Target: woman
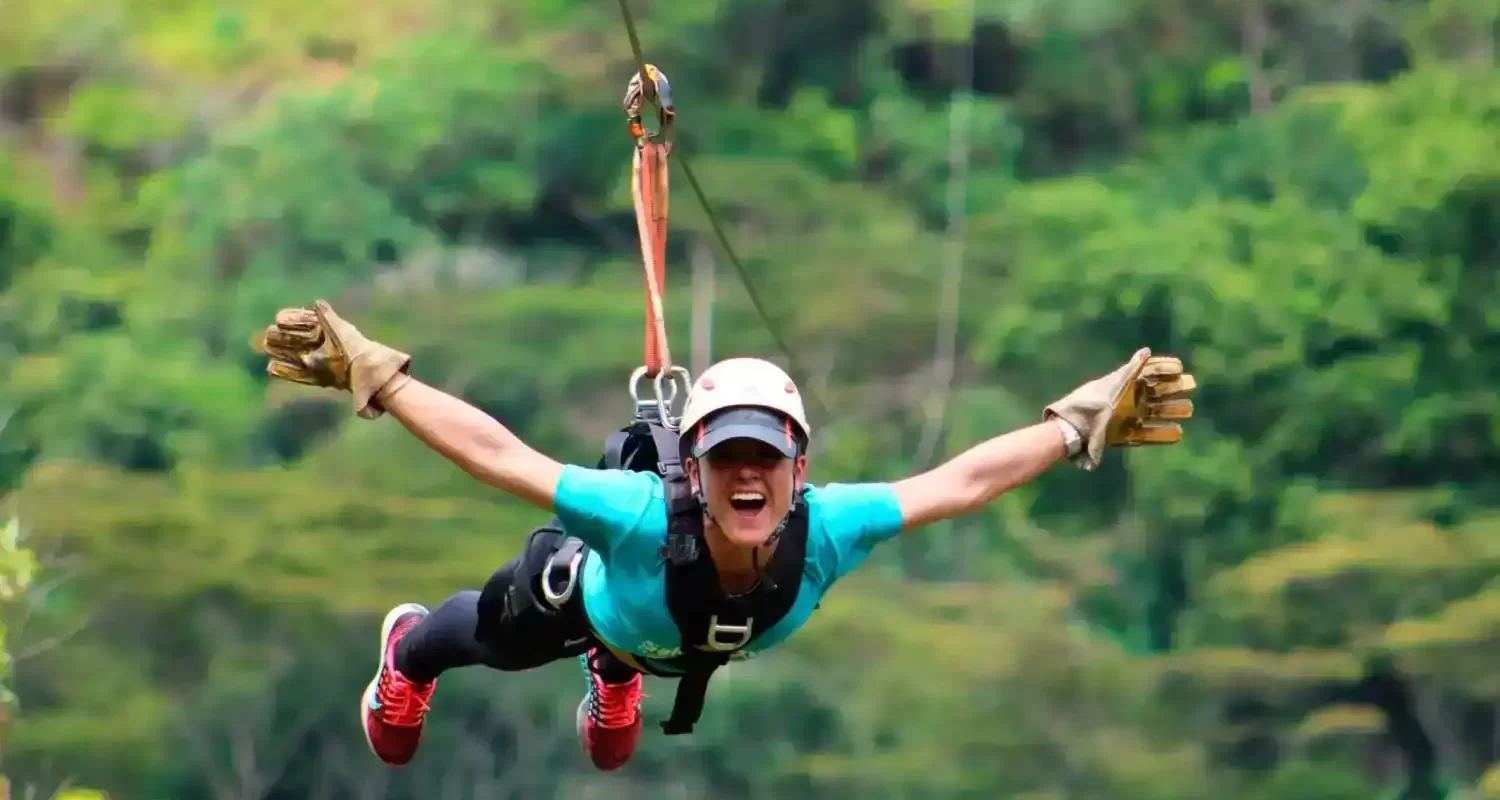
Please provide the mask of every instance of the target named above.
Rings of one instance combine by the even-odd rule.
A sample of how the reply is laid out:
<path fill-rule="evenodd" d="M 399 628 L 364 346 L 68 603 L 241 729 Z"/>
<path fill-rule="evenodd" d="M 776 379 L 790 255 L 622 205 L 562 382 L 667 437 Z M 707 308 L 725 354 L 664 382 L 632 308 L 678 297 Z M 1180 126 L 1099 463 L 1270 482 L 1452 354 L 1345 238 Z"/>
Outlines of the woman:
<path fill-rule="evenodd" d="M 1105 447 L 1176 443 L 1183 435 L 1177 421 L 1191 417 L 1194 382 L 1178 360 L 1141 349 L 1122 368 L 1083 385 L 1044 410 L 1042 422 L 991 439 L 922 474 L 889 483 L 804 485 L 810 428 L 797 386 L 779 367 L 755 358 L 719 362 L 699 376 L 687 396 L 677 438 L 659 443 L 662 473 L 563 465 L 534 450 L 485 413 L 410 376 L 410 356 L 367 338 L 320 299 L 313 309 L 282 309 L 259 345 L 275 378 L 351 392 L 355 413 L 370 420 L 388 412 L 417 437 L 473 477 L 555 514 L 553 522 L 537 530 L 525 551 L 492 575 L 481 590 L 458 591 L 431 612 L 414 602 L 395 606 L 383 620 L 377 673 L 364 692 L 361 714 L 370 747 L 387 765 L 406 765 L 415 754 L 438 676 L 449 669 L 480 664 L 506 671 L 529 669 L 566 657 L 584 658 L 590 687 L 577 712 L 580 741 L 597 767 L 613 770 L 627 762 L 639 739 L 642 672 L 684 676 L 668 732 L 687 732 L 698 710 L 683 690 L 696 677 L 697 703 L 713 666 L 771 648 L 801 628 L 831 586 L 862 563 L 876 545 L 899 533 L 976 510 L 1066 458 L 1087 470 L 1097 469 Z"/>

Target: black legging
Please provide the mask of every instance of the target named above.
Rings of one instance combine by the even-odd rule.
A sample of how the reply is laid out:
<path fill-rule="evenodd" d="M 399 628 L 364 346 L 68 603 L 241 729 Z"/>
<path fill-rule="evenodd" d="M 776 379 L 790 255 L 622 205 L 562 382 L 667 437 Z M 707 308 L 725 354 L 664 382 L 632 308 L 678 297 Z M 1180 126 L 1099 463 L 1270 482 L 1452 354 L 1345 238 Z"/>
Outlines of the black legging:
<path fill-rule="evenodd" d="M 482 664 L 495 669 L 506 670 L 511 661 L 494 647 L 477 637 L 479 590 L 465 590 L 450 596 L 402 639 L 396 650 L 396 669 L 410 680 L 420 683 L 428 683 L 447 670 L 459 667 Z"/>
<path fill-rule="evenodd" d="M 555 519 L 533 532 L 525 551 L 496 571 L 481 591 L 465 590 L 450 596 L 403 638 L 396 651 L 396 669 L 409 679 L 419 683 L 430 682 L 447 670 L 481 664 L 501 671 L 522 671 L 581 654 L 597 644 L 583 619 L 581 593 L 575 586 L 575 595 L 563 611 L 548 615 L 536 609 L 511 608 L 501 600 L 518 579 L 527 581 L 534 597 L 539 595 L 540 577 L 545 560 L 563 538 L 561 522 Z M 621 682 L 633 677 L 635 671 L 611 656 L 601 646 L 592 666 L 609 683 Z"/>

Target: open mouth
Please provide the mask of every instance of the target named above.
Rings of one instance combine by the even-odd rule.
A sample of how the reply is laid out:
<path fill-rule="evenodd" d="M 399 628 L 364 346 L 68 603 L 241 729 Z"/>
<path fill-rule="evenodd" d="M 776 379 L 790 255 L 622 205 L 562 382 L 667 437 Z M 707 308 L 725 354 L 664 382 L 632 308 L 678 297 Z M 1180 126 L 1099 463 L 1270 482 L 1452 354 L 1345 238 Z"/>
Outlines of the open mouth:
<path fill-rule="evenodd" d="M 753 515 L 762 510 L 766 504 L 766 499 L 763 494 L 756 492 L 736 492 L 730 496 L 730 504 L 736 511 L 742 514 Z"/>

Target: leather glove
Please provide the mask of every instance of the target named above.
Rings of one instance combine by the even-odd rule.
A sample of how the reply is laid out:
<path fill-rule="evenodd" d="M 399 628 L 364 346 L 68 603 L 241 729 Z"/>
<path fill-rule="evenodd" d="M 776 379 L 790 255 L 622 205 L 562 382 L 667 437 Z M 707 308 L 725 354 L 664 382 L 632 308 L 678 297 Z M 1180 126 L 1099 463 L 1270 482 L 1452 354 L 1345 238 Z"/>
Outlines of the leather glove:
<path fill-rule="evenodd" d="M 1099 467 L 1105 447 L 1169 445 L 1181 441 L 1183 432 L 1179 421 L 1192 417 L 1193 405 L 1189 397 L 1196 389 L 1195 378 L 1185 372 L 1181 360 L 1170 356 L 1153 356 L 1148 348 L 1142 348 L 1125 364 L 1109 374 L 1084 384 L 1044 409 L 1044 418 L 1059 417 L 1074 426 L 1082 438 L 1083 448 L 1072 460 L 1084 470 L 1093 471 Z"/>
<path fill-rule="evenodd" d="M 388 397 L 409 381 L 410 355 L 368 339 L 356 327 L 339 317 L 327 302 L 318 299 L 313 309 L 285 307 L 277 313 L 275 322 L 251 342 L 254 349 L 270 357 L 266 372 L 274 377 L 306 385 L 343 390 L 351 392 L 355 414 L 366 419 L 376 419 L 386 412 L 378 403 L 381 396 Z"/>

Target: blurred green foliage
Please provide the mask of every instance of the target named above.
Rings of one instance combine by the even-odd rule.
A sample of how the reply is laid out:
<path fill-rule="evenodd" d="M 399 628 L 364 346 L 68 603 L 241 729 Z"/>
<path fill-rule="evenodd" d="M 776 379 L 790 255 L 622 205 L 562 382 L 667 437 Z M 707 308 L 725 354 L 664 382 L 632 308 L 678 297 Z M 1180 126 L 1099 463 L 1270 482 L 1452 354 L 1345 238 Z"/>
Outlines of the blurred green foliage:
<path fill-rule="evenodd" d="M 1500 588 L 1500 95 L 1494 2 L 1068 0 L 1004 3 L 723 0 L 638 7 L 646 54 L 673 80 L 680 141 L 810 384 L 838 413 L 816 421 L 813 480 L 884 480 L 910 472 L 930 400 L 943 259 L 960 253 L 959 373 L 944 415 L 943 454 L 1036 419 L 1043 404 L 1144 345 L 1183 357 L 1202 384 L 1189 437 L 1180 447 L 1112 455 L 1096 475 L 1061 468 L 977 514 L 892 543 L 831 595 L 807 629 L 778 652 L 717 677 L 700 732 L 683 740 L 648 735 L 626 771 L 598 775 L 577 752 L 571 714 L 584 685 L 574 663 L 519 676 L 465 670 L 444 678 L 421 757 L 406 770 L 386 771 L 366 751 L 354 712 L 383 610 L 476 586 L 514 552 L 539 514 L 477 485 L 388 421 L 357 421 L 341 397 L 269 383 L 246 341 L 280 308 L 326 297 L 371 334 L 411 351 L 420 377 L 467 398 L 558 458 L 593 465 L 602 436 L 627 421 L 626 376 L 640 362 L 640 269 L 627 181 L 631 145 L 617 103 L 632 61 L 614 4 L 550 0 L 508 2 L 11 2 L 0 30 L 0 343 L 0 481 L 25 520 L 37 574 L 10 637 L 22 715 L 7 728 L 1 767 L 21 785 L 89 784 L 117 798 L 756 797 L 1343 800 L 1500 797 Z M 688 360 L 691 259 L 718 250 L 679 168 L 672 173 L 668 322 L 677 361 Z M 713 356 L 775 355 L 774 342 L 720 254 Z M 962 200 L 962 247 L 951 248 L 949 189 Z M 653 722 L 670 704 L 669 686 L 648 685 Z M 19 576 L 12 541 L 0 579 Z"/>

